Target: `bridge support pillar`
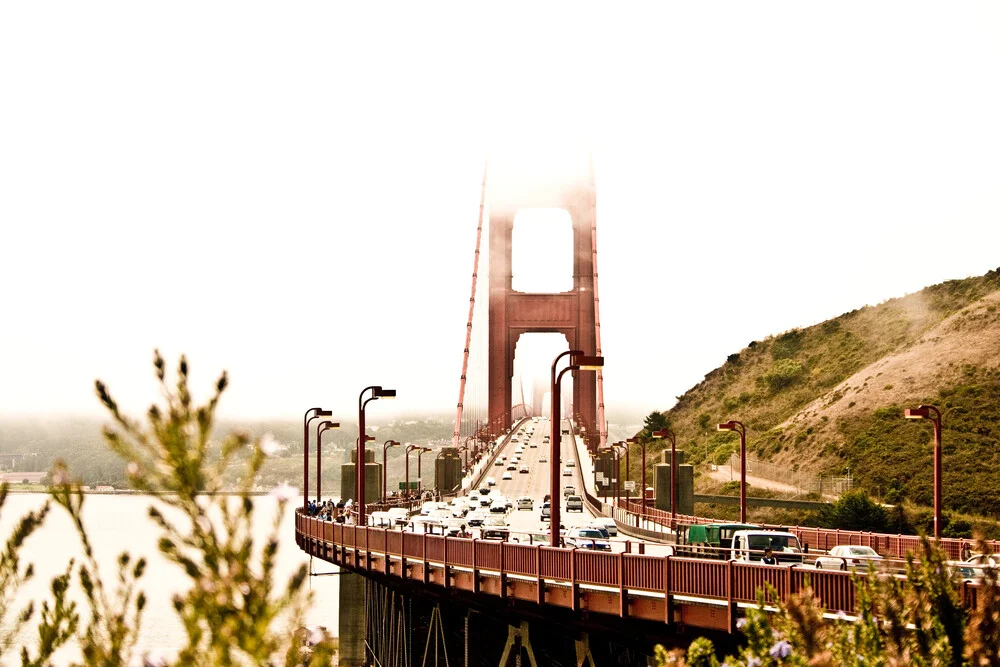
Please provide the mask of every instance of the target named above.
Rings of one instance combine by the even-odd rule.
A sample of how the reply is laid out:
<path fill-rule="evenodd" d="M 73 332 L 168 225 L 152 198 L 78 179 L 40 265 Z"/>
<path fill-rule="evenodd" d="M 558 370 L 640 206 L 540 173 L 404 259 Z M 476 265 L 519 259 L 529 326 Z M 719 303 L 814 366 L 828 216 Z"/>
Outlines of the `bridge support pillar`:
<path fill-rule="evenodd" d="M 342 569 L 339 578 L 339 647 L 340 665 L 352 667 L 360 666 L 365 664 L 366 607 L 364 602 L 366 597 L 366 579 L 359 575 Z"/>
<path fill-rule="evenodd" d="M 588 634 L 583 634 L 581 638 L 575 641 L 576 659 L 576 667 L 583 667 L 588 661 L 591 667 L 597 667 L 590 648 Z"/>
<path fill-rule="evenodd" d="M 508 636 L 506 644 L 499 663 L 499 667 L 508 667 L 508 663 L 512 650 L 514 650 L 516 664 L 520 666 L 520 653 L 523 649 L 527 654 L 529 661 L 530 667 L 539 667 L 530 641 L 527 621 L 522 621 L 520 627 L 508 626 Z"/>

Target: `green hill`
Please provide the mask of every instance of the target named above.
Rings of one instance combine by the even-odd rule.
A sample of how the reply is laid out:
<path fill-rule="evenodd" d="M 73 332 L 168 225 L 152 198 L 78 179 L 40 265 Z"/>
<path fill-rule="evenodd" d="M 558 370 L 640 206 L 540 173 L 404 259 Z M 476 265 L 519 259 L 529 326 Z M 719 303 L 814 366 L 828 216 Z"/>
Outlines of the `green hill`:
<path fill-rule="evenodd" d="M 685 393 L 665 415 L 690 463 L 724 462 L 739 444 L 732 433 L 715 431 L 717 423 L 737 418 L 747 426 L 748 451 L 760 458 L 787 465 L 790 470 L 840 474 L 848 465 L 861 487 L 889 502 L 905 501 L 924 506 L 932 504 L 932 432 L 930 424 L 903 420 L 902 408 L 930 402 L 943 410 L 944 504 L 948 509 L 1000 518 L 1000 268 L 979 277 L 949 281 L 878 305 L 861 308 L 809 328 L 797 329 L 751 343 Z"/>

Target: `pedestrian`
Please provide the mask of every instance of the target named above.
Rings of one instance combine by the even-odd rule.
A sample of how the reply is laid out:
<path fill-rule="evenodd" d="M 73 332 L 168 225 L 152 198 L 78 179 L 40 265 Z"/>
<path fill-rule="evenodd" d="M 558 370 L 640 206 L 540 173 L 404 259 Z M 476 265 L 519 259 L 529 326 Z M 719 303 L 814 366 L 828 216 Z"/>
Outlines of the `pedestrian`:
<path fill-rule="evenodd" d="M 769 546 L 764 549 L 764 555 L 761 561 L 763 564 L 772 565 L 777 565 L 777 560 L 773 553 L 772 548 Z"/>

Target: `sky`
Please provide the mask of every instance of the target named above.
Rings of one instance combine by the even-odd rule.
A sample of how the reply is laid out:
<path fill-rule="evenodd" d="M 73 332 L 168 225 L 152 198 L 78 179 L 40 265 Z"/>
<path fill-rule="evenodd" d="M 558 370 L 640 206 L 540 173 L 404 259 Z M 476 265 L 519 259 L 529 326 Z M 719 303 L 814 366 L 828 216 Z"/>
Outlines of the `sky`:
<path fill-rule="evenodd" d="M 92 382 L 101 377 L 127 408 L 140 411 L 157 396 L 150 363 L 156 347 L 174 364 L 182 352 L 189 357 L 196 397 L 204 398 L 222 368 L 232 380 L 219 412 L 228 417 L 296 419 L 315 404 L 353 422 L 359 391 L 372 383 L 398 389 L 398 401 L 369 409 L 370 420 L 423 411 L 453 412 L 458 393 L 483 163 L 491 151 L 516 149 L 531 164 L 534 148 L 562 135 L 595 156 L 602 331 L 608 418 L 664 408 L 747 343 L 949 279 L 981 274 L 1000 265 L 1000 12 L 992 2 L 687 3 L 683 4 L 269 3 L 172 2 L 0 3 L 0 415 L 100 414 Z"/>

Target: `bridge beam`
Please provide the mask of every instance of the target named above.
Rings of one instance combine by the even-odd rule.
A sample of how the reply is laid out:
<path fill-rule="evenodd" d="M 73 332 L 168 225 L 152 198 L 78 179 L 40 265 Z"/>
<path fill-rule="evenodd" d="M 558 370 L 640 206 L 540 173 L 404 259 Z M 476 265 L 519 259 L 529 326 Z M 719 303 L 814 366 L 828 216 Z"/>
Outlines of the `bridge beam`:
<path fill-rule="evenodd" d="M 593 243 L 596 190 L 588 159 L 581 163 L 563 163 L 542 171 L 541 178 L 528 182 L 522 173 L 526 165 L 492 166 L 488 185 L 490 270 L 489 275 L 489 349 L 488 372 L 490 421 L 505 428 L 511 424 L 513 362 L 517 341 L 522 334 L 540 332 L 564 334 L 570 349 L 577 349 L 595 355 L 597 334 L 594 296 Z M 512 289 L 512 235 L 514 219 L 518 211 L 527 208 L 561 208 L 568 212 L 572 221 L 573 239 L 572 247 L 552 251 L 573 253 L 573 290 L 561 293 L 523 293 Z M 597 424 L 597 379 L 592 373 L 582 373 L 574 377 L 572 405 L 589 431 L 595 431 Z"/>

